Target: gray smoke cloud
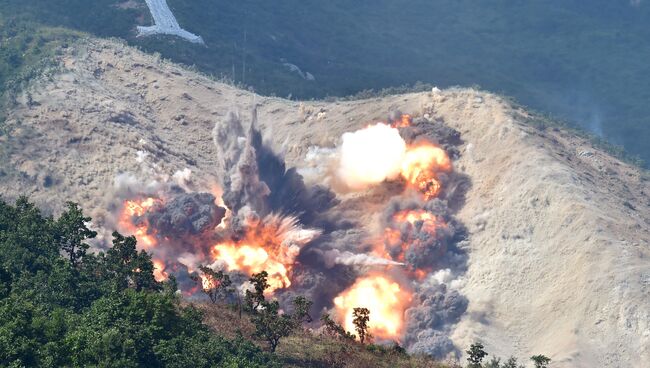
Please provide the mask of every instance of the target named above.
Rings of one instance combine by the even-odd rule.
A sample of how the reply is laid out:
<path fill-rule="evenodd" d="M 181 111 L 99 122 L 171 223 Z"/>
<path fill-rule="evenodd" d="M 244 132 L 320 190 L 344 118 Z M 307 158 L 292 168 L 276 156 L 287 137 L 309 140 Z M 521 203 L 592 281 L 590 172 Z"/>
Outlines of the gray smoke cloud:
<path fill-rule="evenodd" d="M 433 267 L 447 252 L 449 243 L 456 233 L 456 221 L 450 214 L 446 202 L 436 198 L 424 203 L 415 198 L 406 201 L 402 198 L 394 198 L 389 203 L 383 214 L 383 224 L 385 228 L 393 229 L 399 233 L 399 238 L 386 238 L 385 243 L 386 249 L 395 258 L 403 251 L 406 264 L 416 269 Z M 427 215 L 427 219 L 416 221 L 412 223 L 407 221 L 399 222 L 395 220 L 397 214 L 404 211 L 419 211 Z"/>
<path fill-rule="evenodd" d="M 468 300 L 456 290 L 451 290 L 444 284 L 422 285 L 414 296 L 413 307 L 406 310 L 405 315 L 407 328 L 404 341 L 412 352 L 423 353 L 439 357 L 444 356 L 455 350 L 453 344 L 449 338 L 451 327 L 460 320 L 468 305 Z"/>
<path fill-rule="evenodd" d="M 155 229 L 157 234 L 161 237 L 165 238 L 180 239 L 190 236 L 199 236 L 209 231 L 212 231 L 220 224 L 226 213 L 226 209 L 215 204 L 216 197 L 209 193 L 195 193 L 181 193 L 173 197 L 170 201 L 156 205 L 148 211 L 145 216 L 152 229 Z"/>
<path fill-rule="evenodd" d="M 213 140 L 218 152 L 218 161 L 222 173 L 221 184 L 224 190 L 223 199 L 225 204 L 235 215 L 235 219 L 240 218 L 242 209 L 247 207 L 259 216 L 265 216 L 269 211 L 266 200 L 271 191 L 267 184 L 260 179 L 256 150 L 252 143 L 254 138 L 256 118 L 256 112 L 254 111 L 253 120 L 246 134 L 240 118 L 237 114 L 230 112 L 226 119 L 216 123 L 213 132 Z"/>
<path fill-rule="evenodd" d="M 239 114 L 231 113 L 215 124 L 212 135 L 217 151 L 217 177 L 223 191 L 222 200 L 231 213 L 226 218 L 226 209 L 216 204 L 214 196 L 186 185 L 189 173 L 174 175 L 181 183 L 164 184 L 164 180 L 151 180 L 140 186 L 133 177 L 126 174 L 115 180 L 120 183 L 120 197 L 144 195 L 139 190 L 165 199 L 135 221 L 145 221 L 160 244 L 152 251 L 154 256 L 165 260 L 167 272 L 177 275 L 183 289 L 189 289 L 197 286 L 189 277 L 189 269 L 200 264 L 223 268 L 222 262 L 209 262 L 210 247 L 221 241 L 238 239 L 250 224 L 270 221 L 285 234 L 286 244 L 276 245 L 287 249 L 282 254 L 296 255 L 291 274 L 291 287 L 274 291 L 274 296 L 287 308 L 295 295 L 304 295 L 314 301 L 312 315 L 316 321 L 319 313 L 330 309 L 334 298 L 370 270 L 389 273 L 413 291 L 413 300 L 405 314 L 404 345 L 411 351 L 442 357 L 457 350 L 447 336 L 467 307 L 467 300 L 456 290 L 445 283 L 461 276 L 466 266 L 466 256 L 455 244 L 465 236 L 465 229 L 453 215 L 462 204 L 470 180 L 456 172 L 439 174 L 443 190 L 439 198 L 425 202 L 416 192 L 404 191 L 403 183 L 395 181 L 382 183 L 368 190 L 368 194 L 338 198 L 330 188 L 320 185 L 307 185 L 296 169 L 286 167 L 285 160 L 263 141 L 254 110 L 251 124 L 244 124 Z M 416 118 L 411 126 L 400 128 L 400 134 L 409 143 L 424 141 L 440 144 L 451 154 L 459 154 L 456 146 L 462 143 L 459 133 L 439 122 Z M 423 221 L 399 221 L 395 218 L 402 211 L 416 211 L 426 214 Z M 244 285 L 249 276 L 239 272 L 230 272 L 236 285 Z M 378 240 L 390 257 L 380 256 L 372 251 Z M 414 270 L 425 270 L 430 275 L 424 279 L 412 277 Z M 447 268 L 445 280 L 436 280 L 432 275 Z M 381 236 L 386 229 L 398 234 L 397 238 Z M 401 113 L 395 112 L 393 118 L 401 117 Z M 371 220 L 377 229 L 367 225 Z M 218 226 L 223 220 L 226 227 Z"/>

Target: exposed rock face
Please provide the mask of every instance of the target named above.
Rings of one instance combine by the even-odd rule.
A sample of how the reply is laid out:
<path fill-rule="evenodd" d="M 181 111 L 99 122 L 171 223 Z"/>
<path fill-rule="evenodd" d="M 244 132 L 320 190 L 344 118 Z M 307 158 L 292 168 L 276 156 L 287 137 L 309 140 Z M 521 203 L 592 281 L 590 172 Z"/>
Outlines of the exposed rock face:
<path fill-rule="evenodd" d="M 453 287 L 469 299 L 468 309 L 451 338 L 460 349 L 480 338 L 493 355 L 526 357 L 540 352 L 553 358 L 555 367 L 644 367 L 650 359 L 650 181 L 646 175 L 590 146 L 587 141 L 559 130 L 540 131 L 523 123 L 530 116 L 497 96 L 466 89 L 444 90 L 349 102 L 296 102 L 258 96 L 212 80 L 114 42 L 90 40 L 65 50 L 60 58 L 62 70 L 51 78 L 35 81 L 16 103 L 6 124 L 10 137 L 0 137 L 0 185 L 5 199 L 26 193 L 39 204 L 57 212 L 68 199 L 79 201 L 101 225 L 107 206 L 105 194 L 119 172 L 150 170 L 169 174 L 189 167 L 196 180 L 211 185 L 217 164 L 211 133 L 214 122 L 236 107 L 246 117 L 257 104 L 261 131 L 280 150 L 284 151 L 289 165 L 300 167 L 310 146 L 333 147 L 343 132 L 354 130 L 374 121 L 386 119 L 388 111 L 396 110 L 442 122 L 461 132 L 462 145 L 454 168 L 472 179 L 458 218 L 469 227 L 469 264 L 463 280 Z M 144 167 L 143 156 L 149 156 L 156 165 Z"/>

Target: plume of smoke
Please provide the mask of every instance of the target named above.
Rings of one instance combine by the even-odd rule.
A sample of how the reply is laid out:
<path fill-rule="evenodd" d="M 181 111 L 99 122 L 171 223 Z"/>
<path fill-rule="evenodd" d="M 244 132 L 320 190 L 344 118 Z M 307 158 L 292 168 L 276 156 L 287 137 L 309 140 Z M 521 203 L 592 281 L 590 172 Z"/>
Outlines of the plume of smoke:
<path fill-rule="evenodd" d="M 224 203 L 237 215 L 243 207 L 247 207 L 260 217 L 266 216 L 271 212 L 296 215 L 303 224 L 312 225 L 320 218 L 319 214 L 326 211 L 337 203 L 335 195 L 328 189 L 322 186 L 307 187 L 301 175 L 293 168 L 287 169 L 284 160 L 263 142 L 261 133 L 256 127 L 257 114 L 254 109 L 252 123 L 245 137 L 244 130 L 240 117 L 231 112 L 226 119 L 216 123 L 213 132 L 213 139 L 218 151 L 220 169 L 226 174 L 221 177 L 224 190 Z"/>
<path fill-rule="evenodd" d="M 368 254 L 358 253 L 354 253 L 347 251 L 341 251 L 337 249 L 333 249 L 323 252 L 323 256 L 328 267 L 332 267 L 336 264 L 351 266 L 402 266 L 404 263 L 397 262 Z"/>
<path fill-rule="evenodd" d="M 271 192 L 268 186 L 260 179 L 255 147 L 252 146 L 253 135 L 255 131 L 255 116 L 246 136 L 244 136 L 244 129 L 238 115 L 230 112 L 226 119 L 216 123 L 213 132 L 213 139 L 218 152 L 219 164 L 222 174 L 221 179 L 224 190 L 223 199 L 226 206 L 238 216 L 241 209 L 246 206 L 257 214 L 262 216 L 268 212 L 266 205 L 266 198 Z"/>
<path fill-rule="evenodd" d="M 448 248 L 448 244 L 456 232 L 455 221 L 450 214 L 445 202 L 436 198 L 424 203 L 417 199 L 405 200 L 401 198 L 394 198 L 389 203 L 383 214 L 383 224 L 385 228 L 389 228 L 399 232 L 397 243 L 393 243 L 393 239 L 386 239 L 385 245 L 390 254 L 394 255 L 404 252 L 404 258 L 407 264 L 415 268 L 429 268 L 435 265 L 438 260 L 443 257 Z M 398 213 L 405 211 L 415 211 L 417 210 L 424 211 L 431 219 L 417 221 L 413 223 L 407 222 L 396 222 L 395 218 Z"/>
<path fill-rule="evenodd" d="M 462 314 L 467 310 L 468 300 L 457 291 L 449 289 L 445 284 L 434 283 L 422 285 L 414 296 L 413 306 L 405 311 L 405 316 L 407 327 L 404 340 L 410 351 L 416 353 L 423 353 L 438 357 L 443 357 L 456 349 L 448 337 L 450 328 L 459 321 Z"/>
<path fill-rule="evenodd" d="M 174 239 L 180 239 L 190 236 L 198 236 L 214 229 L 222 220 L 226 213 L 226 209 L 215 204 L 215 197 L 209 193 L 180 193 L 165 203 L 154 206 L 146 215 L 148 222 L 160 237 L 168 237 Z"/>

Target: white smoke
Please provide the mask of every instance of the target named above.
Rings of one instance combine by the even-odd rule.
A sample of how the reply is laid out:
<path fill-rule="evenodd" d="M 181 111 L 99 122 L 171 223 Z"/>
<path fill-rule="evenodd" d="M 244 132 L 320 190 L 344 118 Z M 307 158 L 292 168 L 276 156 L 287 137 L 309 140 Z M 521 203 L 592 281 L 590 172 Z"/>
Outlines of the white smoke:
<path fill-rule="evenodd" d="M 337 264 L 352 266 L 403 266 L 404 263 L 397 262 L 368 254 L 354 253 L 347 251 L 342 252 L 337 249 L 333 249 L 324 252 L 324 258 L 326 262 L 326 266 L 330 268 Z"/>

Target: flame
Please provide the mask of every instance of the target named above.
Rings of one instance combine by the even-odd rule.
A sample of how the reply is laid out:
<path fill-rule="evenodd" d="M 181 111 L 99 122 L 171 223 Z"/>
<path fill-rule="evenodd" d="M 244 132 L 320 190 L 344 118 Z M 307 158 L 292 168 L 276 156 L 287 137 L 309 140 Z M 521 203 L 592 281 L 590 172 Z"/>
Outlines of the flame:
<path fill-rule="evenodd" d="M 419 209 L 417 210 L 406 210 L 398 212 L 393 216 L 393 221 L 399 224 L 407 223 L 413 226 L 417 224 L 418 222 L 422 224 L 422 229 L 428 233 L 434 235 L 439 227 L 446 225 L 442 219 L 425 210 Z"/>
<path fill-rule="evenodd" d="M 121 214 L 119 220 L 119 226 L 122 231 L 134 235 L 136 238 L 140 247 L 144 249 L 149 249 L 154 248 L 157 244 L 153 231 L 149 227 L 149 225 L 146 219 L 141 217 L 145 215 L 149 209 L 158 204 L 161 203 L 161 200 L 153 197 L 149 197 L 141 200 L 128 200 L 124 202 Z"/>
<path fill-rule="evenodd" d="M 401 174 L 408 183 L 416 188 L 425 195 L 425 201 L 439 196 L 441 185 L 437 178 L 437 172 L 443 171 L 446 172 L 451 171 L 451 160 L 442 148 L 429 144 L 426 144 L 408 148 L 401 164 Z"/>
<path fill-rule="evenodd" d="M 250 275 L 264 271 L 269 274 L 268 281 L 270 286 L 269 293 L 277 289 L 289 287 L 291 284 L 288 274 L 290 265 L 285 265 L 272 258 L 266 250 L 260 246 L 245 244 L 227 243 L 218 244 L 213 247 L 213 257 L 226 263 L 228 271 L 236 270 L 244 272 Z"/>
<path fill-rule="evenodd" d="M 169 276 L 167 272 L 165 271 L 166 267 L 163 261 L 161 260 L 155 259 L 151 261 L 153 262 L 154 270 L 153 272 L 155 280 L 159 282 L 165 281 Z"/>
<path fill-rule="evenodd" d="M 403 128 L 411 126 L 412 122 L 412 118 L 411 115 L 407 114 L 402 114 L 399 120 L 396 120 L 392 122 L 391 126 L 394 128 Z"/>
<path fill-rule="evenodd" d="M 439 229 L 448 227 L 444 219 L 425 210 L 418 209 L 416 210 L 403 210 L 393 215 L 392 222 L 389 226 L 384 229 L 383 236 L 380 241 L 375 244 L 374 251 L 378 256 L 398 262 L 405 262 L 405 253 L 409 247 L 420 240 L 416 237 L 411 235 L 409 231 L 413 227 L 418 226 L 419 231 L 423 231 L 434 237 Z M 416 269 L 407 270 L 417 279 L 422 279 L 427 275 L 430 270 Z"/>
<path fill-rule="evenodd" d="M 387 180 L 392 180 L 403 177 L 410 186 L 423 193 L 425 201 L 439 196 L 441 185 L 438 179 L 438 172 L 451 172 L 452 166 L 450 158 L 442 148 L 430 143 L 407 146 L 395 125 L 391 126 L 382 123 L 378 123 L 357 131 L 343 134 L 339 157 L 337 174 L 342 183 L 350 189 L 355 190 L 363 190 Z M 402 115 L 401 121 L 398 126 L 405 124 L 410 124 L 411 119 L 409 115 Z"/>
<path fill-rule="evenodd" d="M 343 321 L 344 328 L 349 331 L 354 331 L 353 314 L 353 309 L 359 307 L 367 308 L 370 312 L 369 329 L 371 334 L 380 339 L 397 339 L 401 335 L 403 328 L 404 311 L 408 306 L 412 298 L 411 293 L 405 290 L 396 282 L 383 275 L 370 275 L 359 279 L 350 287 L 336 297 L 334 303 L 337 314 Z"/>
<path fill-rule="evenodd" d="M 203 274 L 200 275 L 201 281 L 201 285 L 203 290 L 209 290 L 217 286 L 217 281 L 215 280 L 211 277 L 207 275 Z"/>
<path fill-rule="evenodd" d="M 230 240 L 219 243 L 213 246 L 211 252 L 214 261 L 224 262 L 228 271 L 238 270 L 249 275 L 263 271 L 268 272 L 269 293 L 281 288 L 287 288 L 291 285 L 290 274 L 301 247 L 321 234 L 318 230 L 302 228 L 294 217 L 282 217 L 275 215 L 270 215 L 260 222 L 254 223 L 249 223 L 245 234 L 241 240 Z"/>
<path fill-rule="evenodd" d="M 379 123 L 354 132 L 343 134 L 340 152 L 340 159 L 338 171 L 338 176 L 347 187 L 354 190 L 361 190 L 388 180 L 398 178 L 403 158 L 406 151 L 406 143 L 400 135 L 398 130 L 387 125 Z"/>

